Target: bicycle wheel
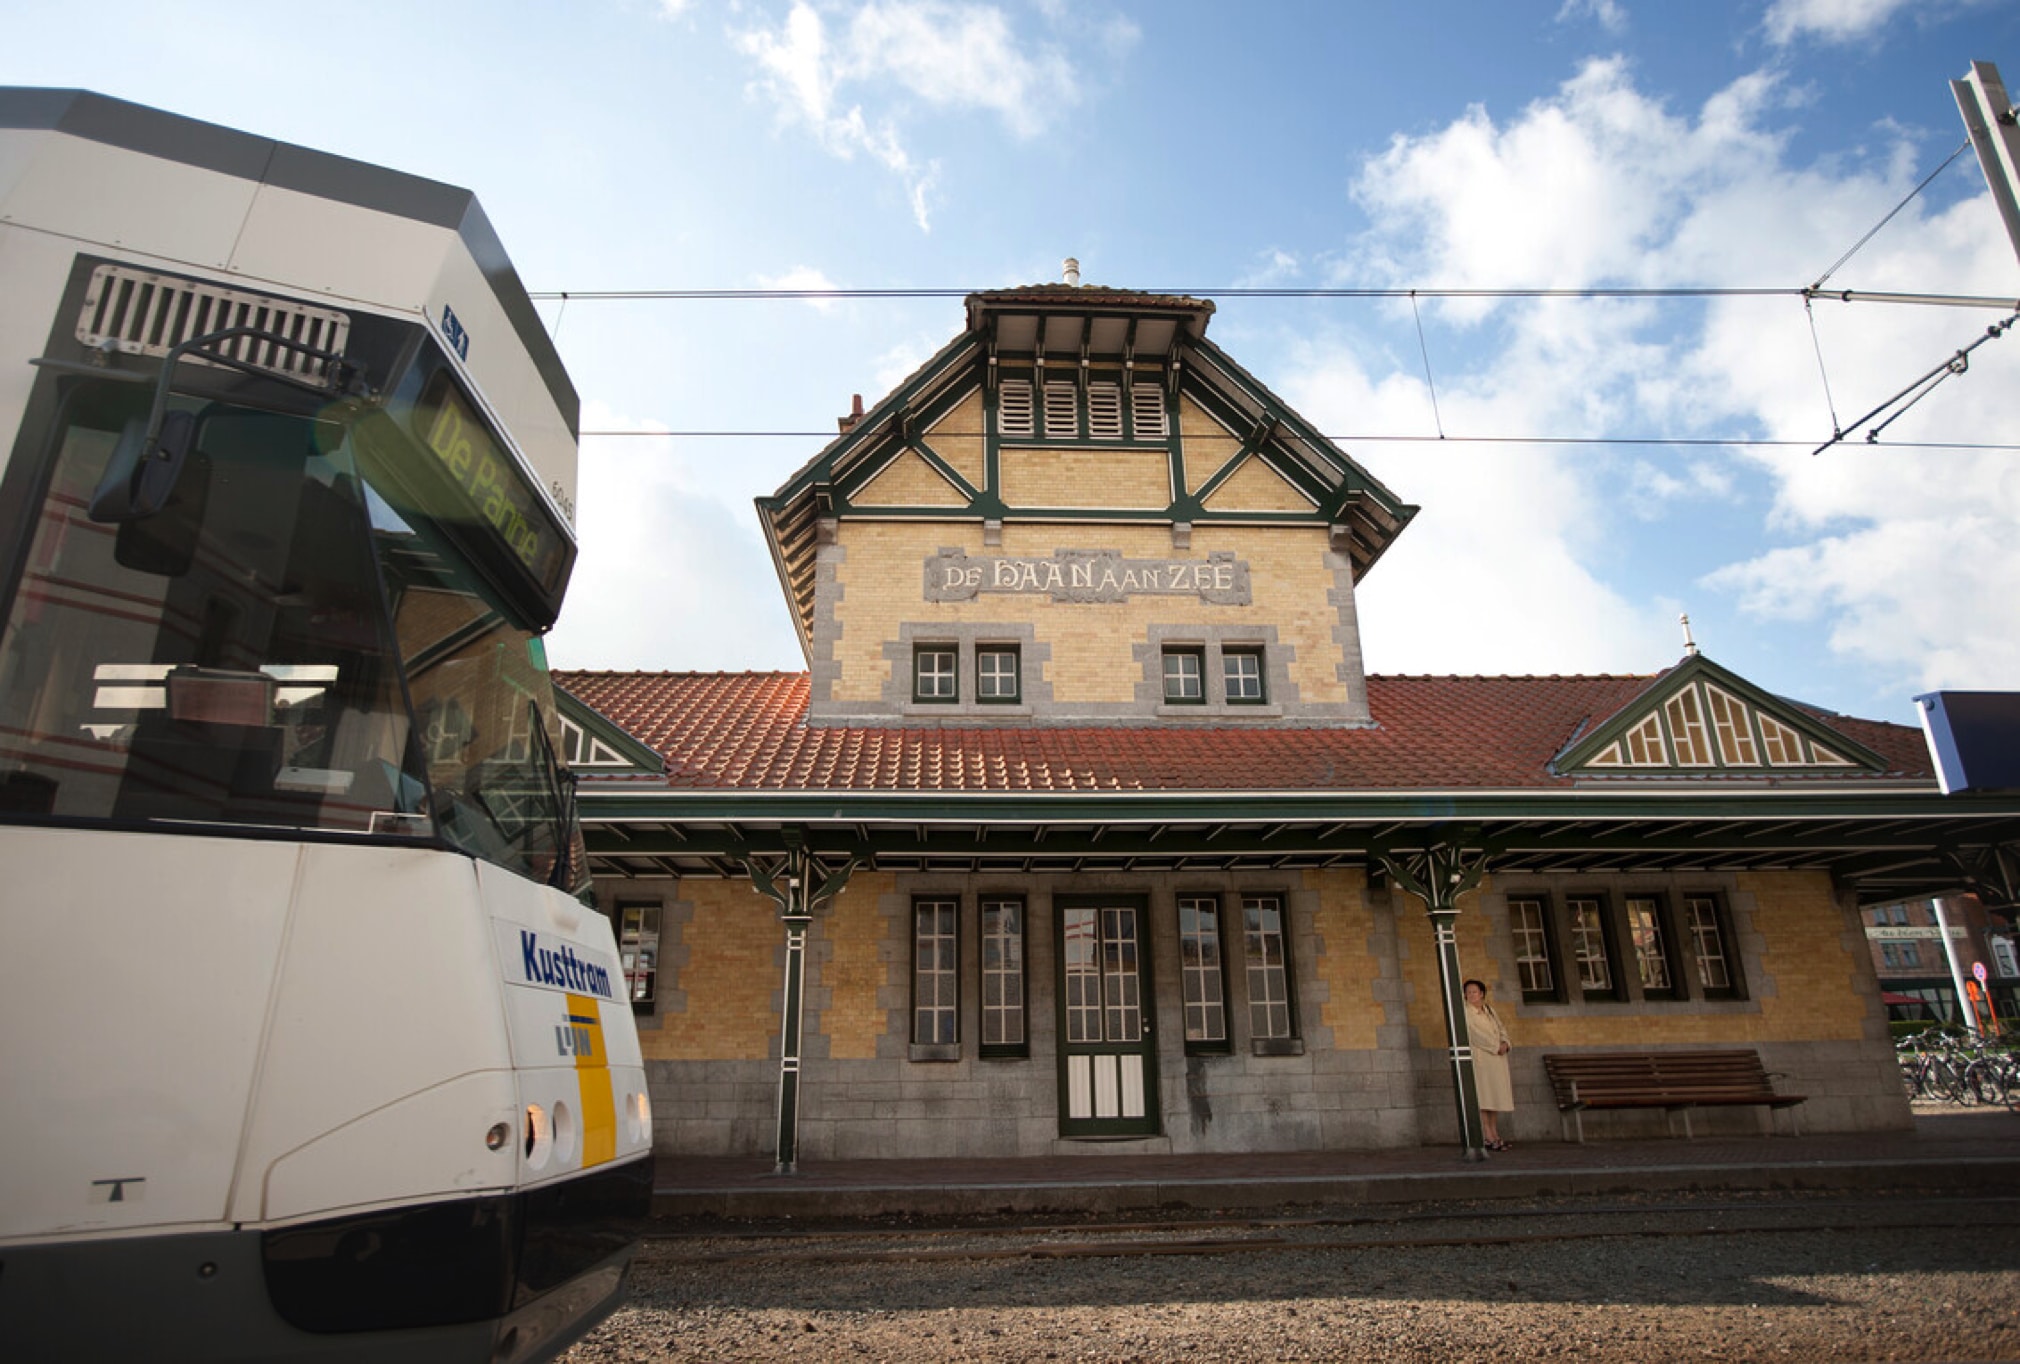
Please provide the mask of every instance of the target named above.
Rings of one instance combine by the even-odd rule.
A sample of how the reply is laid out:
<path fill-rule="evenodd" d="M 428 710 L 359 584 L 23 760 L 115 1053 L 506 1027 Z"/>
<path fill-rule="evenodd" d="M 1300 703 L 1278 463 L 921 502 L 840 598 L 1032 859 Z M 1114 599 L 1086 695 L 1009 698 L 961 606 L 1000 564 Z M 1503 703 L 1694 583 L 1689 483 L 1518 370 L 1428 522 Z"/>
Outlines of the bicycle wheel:
<path fill-rule="evenodd" d="M 1970 1102 L 1990 1105 L 2007 1103 L 2008 1099 L 2007 1079 L 2003 1068 L 1993 1061 L 1981 1059 L 1971 1063 L 1964 1072 L 1964 1088 L 1971 1097 Z"/>

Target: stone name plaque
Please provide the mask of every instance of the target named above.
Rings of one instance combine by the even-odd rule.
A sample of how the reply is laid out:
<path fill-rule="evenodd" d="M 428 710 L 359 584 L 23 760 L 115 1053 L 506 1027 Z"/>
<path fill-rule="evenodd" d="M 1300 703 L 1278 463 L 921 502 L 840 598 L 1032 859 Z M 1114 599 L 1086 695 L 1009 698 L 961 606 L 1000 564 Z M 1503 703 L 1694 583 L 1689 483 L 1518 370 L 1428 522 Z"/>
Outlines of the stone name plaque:
<path fill-rule="evenodd" d="M 1129 559 L 1109 550 L 1060 550 L 1048 558 L 1003 557 L 969 558 L 964 550 L 944 549 L 924 562 L 924 598 L 929 601 L 968 601 L 983 593 L 1050 596 L 1054 601 L 1089 603 L 1121 602 L 1140 595 L 1195 596 L 1203 602 L 1226 605 L 1251 604 L 1249 568 L 1230 551 L 1216 551 L 1203 560 Z"/>

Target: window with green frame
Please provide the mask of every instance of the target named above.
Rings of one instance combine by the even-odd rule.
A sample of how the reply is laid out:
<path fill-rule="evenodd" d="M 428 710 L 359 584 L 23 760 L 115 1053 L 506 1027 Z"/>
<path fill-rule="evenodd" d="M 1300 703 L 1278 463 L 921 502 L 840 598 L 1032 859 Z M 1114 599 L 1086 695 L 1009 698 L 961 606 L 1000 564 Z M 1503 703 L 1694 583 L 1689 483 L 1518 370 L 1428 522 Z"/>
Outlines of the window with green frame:
<path fill-rule="evenodd" d="M 1231 1048 L 1226 1003 L 1225 961 L 1222 946 L 1221 905 L 1218 895 L 1184 895 L 1177 900 L 1182 986 L 1184 1006 L 1184 1044 L 1187 1054 L 1226 1053 Z"/>
<path fill-rule="evenodd" d="M 953 644 L 934 644 L 915 645 L 913 667 L 913 697 L 916 702 L 950 704 L 958 702 L 958 651 Z"/>
<path fill-rule="evenodd" d="M 1162 655 L 1163 699 L 1166 704 L 1197 705 L 1205 703 L 1204 677 L 1204 650 L 1197 647 L 1165 648 Z"/>
<path fill-rule="evenodd" d="M 1013 644 L 981 644 L 976 649 L 976 700 L 986 704 L 1014 704 L 1021 700 L 1021 662 L 1019 646 Z"/>

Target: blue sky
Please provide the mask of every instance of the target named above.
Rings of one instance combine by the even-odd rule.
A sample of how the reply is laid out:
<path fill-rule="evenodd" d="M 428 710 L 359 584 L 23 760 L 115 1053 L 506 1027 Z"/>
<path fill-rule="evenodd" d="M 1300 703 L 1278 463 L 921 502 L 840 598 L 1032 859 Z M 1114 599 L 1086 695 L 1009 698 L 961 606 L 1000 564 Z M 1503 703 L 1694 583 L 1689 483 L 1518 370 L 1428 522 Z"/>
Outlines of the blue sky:
<path fill-rule="evenodd" d="M 1057 0 L 580 0 L 568 5 L 444 3 L 0 4 L 0 83 L 83 87 L 473 188 L 534 292 L 790 287 L 973 289 L 1051 280 L 1072 254 L 1088 283 L 1151 289 L 1803 287 L 1824 273 L 1964 140 L 1948 81 L 1987 59 L 2020 87 L 2020 7 L 1997 0 L 1568 0 L 1400 4 Z M 1818 302 L 1812 326 L 1798 299 L 1420 300 L 1222 297 L 1210 334 L 1422 513 L 1360 588 L 1368 666 L 1380 673 L 1654 672 L 1681 654 L 1680 612 L 1708 655 L 1768 688 L 1851 713 L 1911 722 L 1916 691 L 2020 685 L 2020 451 L 1906 449 L 1898 442 L 2020 443 L 2020 335 L 1988 343 L 1872 447 L 1858 440 L 1813 458 L 1817 444 L 2007 316 L 1998 310 Z M 716 438 L 586 435 L 577 507 L 584 555 L 550 654 L 562 668 L 722 669 L 804 667 L 751 507 L 823 443 L 817 436 Z M 586 432 L 828 431 L 855 392 L 873 400 L 958 331 L 960 301 L 956 300 L 546 301 L 541 306 L 583 399 Z M 2020 298 L 2020 266 L 1968 152 L 1830 277 L 1839 289 Z M 1789 446 L 1629 445 L 1616 437 L 1799 441 Z M 1457 437 L 1582 438 L 1535 445 Z"/>

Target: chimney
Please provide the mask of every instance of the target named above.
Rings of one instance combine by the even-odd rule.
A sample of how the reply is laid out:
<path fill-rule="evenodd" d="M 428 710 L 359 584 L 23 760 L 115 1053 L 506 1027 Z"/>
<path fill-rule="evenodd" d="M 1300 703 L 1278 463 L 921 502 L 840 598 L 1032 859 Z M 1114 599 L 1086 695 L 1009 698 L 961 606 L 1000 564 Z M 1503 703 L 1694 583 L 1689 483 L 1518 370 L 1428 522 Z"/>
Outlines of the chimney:
<path fill-rule="evenodd" d="M 847 433 L 859 423 L 864 414 L 863 398 L 861 394 L 852 394 L 852 407 L 851 412 L 836 419 L 839 433 Z"/>
<path fill-rule="evenodd" d="M 1068 257 L 1063 261 L 1064 281 L 1068 286 L 1078 287 L 1080 283 L 1080 276 L 1079 263 L 1076 258 Z"/>

